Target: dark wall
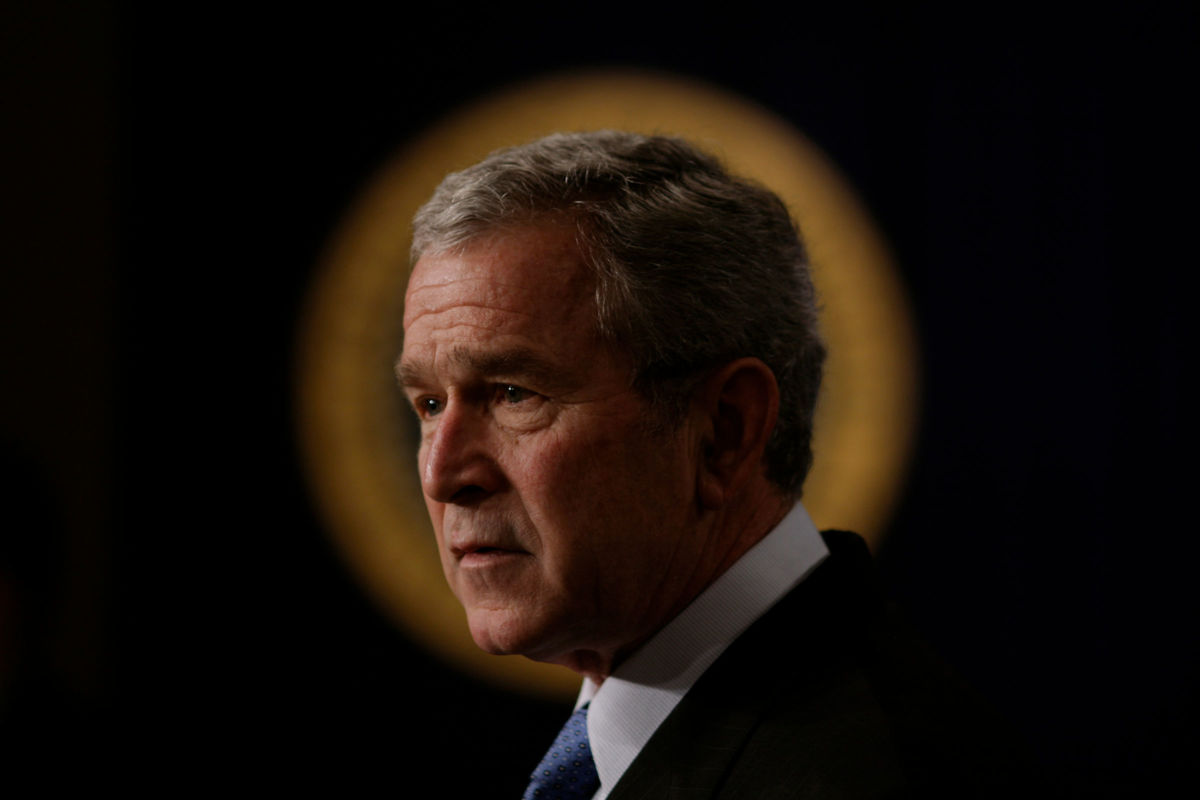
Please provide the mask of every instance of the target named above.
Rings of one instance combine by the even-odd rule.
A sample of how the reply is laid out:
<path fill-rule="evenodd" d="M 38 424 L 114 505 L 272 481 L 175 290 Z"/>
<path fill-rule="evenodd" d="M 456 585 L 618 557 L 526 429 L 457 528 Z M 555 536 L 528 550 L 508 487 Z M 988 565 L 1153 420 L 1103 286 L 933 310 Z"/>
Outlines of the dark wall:
<path fill-rule="evenodd" d="M 455 769 L 467 796 L 514 796 L 561 721 L 562 708 L 499 694 L 434 662 L 404 640 L 359 593 L 324 537 L 302 483 L 292 430 L 292 349 L 299 306 L 323 244 L 356 192 L 397 146 L 454 107 L 519 80 L 570 67 L 639 66 L 692 76 L 745 95 L 789 119 L 835 158 L 888 234 L 916 312 L 923 362 L 922 422 L 910 480 L 880 559 L 886 580 L 917 625 L 1022 730 L 1042 759 L 1076 786 L 1113 791 L 1179 777 L 1196 741 L 1195 537 L 1186 525 L 1182 399 L 1184 274 L 1193 266 L 1181 234 L 1195 209 L 1183 73 L 1195 36 L 1195 12 L 1168 7 L 1116 15 L 1020 15 L 1007 6 L 950 16 L 856 5 L 676 21 L 641 4 L 535 12 L 354 13 L 339 5 L 317 11 L 17 4 L 5 11 L 5 103 L 13 145 L 5 147 L 5 352 L 4 459 L 7 507 L 0 577 L 4 729 L 33 756 L 87 764 L 120 780 L 304 785 L 321 780 L 410 784 L 419 770 Z M 49 780 L 78 779 L 79 770 L 52 770 Z"/>

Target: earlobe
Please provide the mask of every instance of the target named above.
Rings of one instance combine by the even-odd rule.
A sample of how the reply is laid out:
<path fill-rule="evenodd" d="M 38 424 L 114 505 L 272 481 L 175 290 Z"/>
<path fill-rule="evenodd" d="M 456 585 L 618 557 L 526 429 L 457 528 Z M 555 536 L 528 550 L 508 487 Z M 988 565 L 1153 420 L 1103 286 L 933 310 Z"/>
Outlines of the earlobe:
<path fill-rule="evenodd" d="M 705 417 L 705 434 L 697 490 L 702 506 L 711 509 L 720 508 L 752 478 L 763 471 L 762 456 L 778 417 L 779 391 L 773 372 L 760 359 L 744 358 L 726 364 L 706 380 L 696 398 Z"/>
<path fill-rule="evenodd" d="M 701 507 L 710 510 L 718 509 L 724 506 L 727 496 L 724 485 L 719 481 L 709 467 L 707 455 L 702 462 L 698 478 L 697 491 Z"/>

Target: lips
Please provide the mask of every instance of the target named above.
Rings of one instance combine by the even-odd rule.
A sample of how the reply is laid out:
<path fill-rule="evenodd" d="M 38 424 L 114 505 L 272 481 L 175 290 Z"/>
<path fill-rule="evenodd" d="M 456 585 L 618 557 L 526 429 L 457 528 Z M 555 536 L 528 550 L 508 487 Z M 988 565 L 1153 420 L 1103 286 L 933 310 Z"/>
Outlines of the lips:
<path fill-rule="evenodd" d="M 454 553 L 460 568 L 474 569 L 496 567 L 521 559 L 529 555 L 526 551 L 487 547 L 478 547 L 480 548 L 466 550 L 461 553 Z"/>
<path fill-rule="evenodd" d="M 499 537 L 483 537 L 469 534 L 462 537 L 453 537 L 448 544 L 451 555 L 460 562 L 467 557 L 481 559 L 509 555 L 529 555 L 528 551 L 507 541 L 501 541 Z"/>
<path fill-rule="evenodd" d="M 503 560 L 519 556 L 529 556 L 530 552 L 522 547 L 518 531 L 499 517 L 476 516 L 470 519 L 457 519 L 446 532 L 444 544 L 450 556 L 461 565 L 498 563 Z"/>
<path fill-rule="evenodd" d="M 469 555 L 477 555 L 482 556 L 509 553 L 525 553 L 526 551 L 511 548 L 507 548 L 483 545 L 467 545 L 459 547 L 452 547 L 451 551 L 454 556 L 459 559 Z"/>

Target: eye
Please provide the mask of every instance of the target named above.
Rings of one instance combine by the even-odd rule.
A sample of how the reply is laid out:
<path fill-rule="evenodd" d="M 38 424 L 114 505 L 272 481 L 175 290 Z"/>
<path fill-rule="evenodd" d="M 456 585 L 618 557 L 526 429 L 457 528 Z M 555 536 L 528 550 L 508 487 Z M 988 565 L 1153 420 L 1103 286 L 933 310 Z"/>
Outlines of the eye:
<path fill-rule="evenodd" d="M 440 399 L 430 396 L 423 396 L 414 400 L 414 407 L 419 417 L 424 418 L 428 418 L 438 415 L 444 408 L 444 403 Z"/>
<path fill-rule="evenodd" d="M 532 431 L 547 424 L 551 417 L 547 412 L 551 409 L 548 398 L 536 391 L 514 384 L 499 382 L 492 385 L 490 406 L 493 417 L 500 427 L 512 431 Z"/>
<path fill-rule="evenodd" d="M 503 384 L 499 386 L 499 393 L 500 397 L 506 404 L 513 405 L 517 404 L 534 396 L 533 392 L 518 386 L 509 384 Z"/>

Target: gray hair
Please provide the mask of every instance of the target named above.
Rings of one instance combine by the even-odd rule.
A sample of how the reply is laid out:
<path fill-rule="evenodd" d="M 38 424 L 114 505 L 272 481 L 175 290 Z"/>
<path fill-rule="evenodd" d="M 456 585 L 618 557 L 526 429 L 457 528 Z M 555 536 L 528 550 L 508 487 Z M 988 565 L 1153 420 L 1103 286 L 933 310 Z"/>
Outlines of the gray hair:
<path fill-rule="evenodd" d="M 634 362 L 634 385 L 668 421 L 678 418 L 698 380 L 711 369 L 743 356 L 759 357 L 773 372 L 781 392 L 780 414 L 764 455 L 768 477 L 785 492 L 797 497 L 812 462 L 812 425 L 825 351 L 818 329 L 816 300 L 805 249 L 784 203 L 772 191 L 728 173 L 716 159 L 679 139 L 611 131 L 589 133 L 556 134 L 522 146 L 498 150 L 476 165 L 448 176 L 414 218 L 413 262 L 424 252 L 440 252 L 465 243 L 484 232 L 557 218 L 574 223 L 583 260 L 594 270 L 599 333 L 604 340 L 629 352 Z"/>

